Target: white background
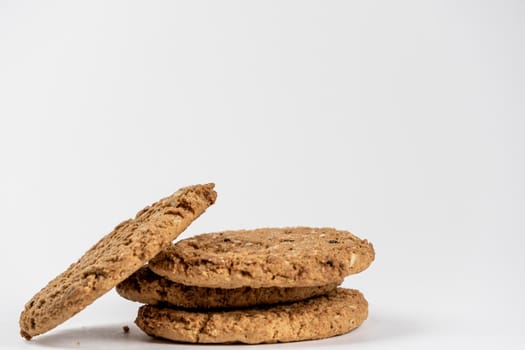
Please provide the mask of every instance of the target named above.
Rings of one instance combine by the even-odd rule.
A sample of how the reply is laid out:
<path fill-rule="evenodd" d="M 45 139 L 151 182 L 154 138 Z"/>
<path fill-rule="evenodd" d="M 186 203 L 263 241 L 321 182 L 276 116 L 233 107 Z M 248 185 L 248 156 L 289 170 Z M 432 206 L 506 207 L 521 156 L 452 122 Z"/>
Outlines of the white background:
<path fill-rule="evenodd" d="M 377 259 L 365 273 L 347 278 L 344 286 L 362 289 L 370 303 L 370 318 L 361 328 L 345 336 L 320 341 L 278 345 L 282 348 L 331 347 L 359 349 L 400 348 L 409 349 L 478 348 L 524 349 L 525 156 L 525 4 L 520 1 L 236 1 L 54 2 L 0 1 L 0 202 L 2 241 L 2 266 L 0 348 L 181 348 L 185 345 L 156 342 L 133 327 L 127 336 L 120 327 L 132 324 L 138 306 L 109 292 L 84 311 L 46 335 L 27 342 L 18 336 L 18 316 L 27 300 L 117 224 L 143 207 L 185 185 L 212 181 L 217 184 L 218 202 L 180 237 L 225 229 L 299 225 L 330 226 L 348 230 L 375 243 Z"/>

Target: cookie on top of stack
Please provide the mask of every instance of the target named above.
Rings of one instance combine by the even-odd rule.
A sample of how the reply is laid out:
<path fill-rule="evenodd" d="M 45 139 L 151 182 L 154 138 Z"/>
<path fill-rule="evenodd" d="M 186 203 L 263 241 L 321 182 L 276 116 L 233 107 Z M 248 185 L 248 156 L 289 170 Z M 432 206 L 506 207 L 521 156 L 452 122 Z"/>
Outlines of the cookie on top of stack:
<path fill-rule="evenodd" d="M 267 228 L 203 234 L 180 241 L 161 252 L 144 267 L 119 284 L 116 289 L 123 298 L 147 304 L 139 308 L 136 324 L 149 335 L 177 341 L 197 343 L 273 343 L 326 338 L 348 332 L 357 327 L 367 318 L 368 305 L 362 294 L 357 290 L 338 288 L 344 277 L 363 271 L 370 265 L 374 258 L 373 246 L 348 232 L 327 228 L 296 227 L 292 228 Z"/>

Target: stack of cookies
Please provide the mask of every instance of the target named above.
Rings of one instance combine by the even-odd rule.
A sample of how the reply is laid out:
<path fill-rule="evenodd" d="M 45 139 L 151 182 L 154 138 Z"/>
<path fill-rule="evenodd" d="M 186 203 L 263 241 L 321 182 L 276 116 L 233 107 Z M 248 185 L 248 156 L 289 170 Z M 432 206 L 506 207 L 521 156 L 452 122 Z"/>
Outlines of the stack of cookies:
<path fill-rule="evenodd" d="M 345 333 L 359 326 L 367 318 L 367 302 L 358 290 L 338 288 L 344 277 L 362 271 L 368 267 L 374 258 L 374 252 L 371 244 L 347 232 L 328 228 L 298 228 L 269 228 L 204 234 L 181 241 L 164 250 L 146 265 L 117 286 L 118 293 L 125 298 L 146 304 L 139 309 L 136 324 L 149 335 L 177 341 L 197 343 L 273 343 L 325 338 Z"/>
<path fill-rule="evenodd" d="M 271 228 L 246 231 L 230 231 L 200 235 L 172 244 L 175 239 L 217 199 L 213 183 L 185 187 L 138 212 L 134 218 L 122 222 L 93 246 L 77 261 L 52 280 L 27 302 L 20 316 L 20 334 L 28 340 L 53 329 L 79 312 L 114 287 L 124 298 L 148 304 L 140 307 L 136 324 L 148 334 L 171 340 L 198 343 L 271 343 L 325 338 L 345 333 L 359 326 L 367 318 L 367 302 L 359 291 L 337 287 L 345 277 L 366 269 L 374 259 L 373 245 L 347 232 L 326 228 Z"/>

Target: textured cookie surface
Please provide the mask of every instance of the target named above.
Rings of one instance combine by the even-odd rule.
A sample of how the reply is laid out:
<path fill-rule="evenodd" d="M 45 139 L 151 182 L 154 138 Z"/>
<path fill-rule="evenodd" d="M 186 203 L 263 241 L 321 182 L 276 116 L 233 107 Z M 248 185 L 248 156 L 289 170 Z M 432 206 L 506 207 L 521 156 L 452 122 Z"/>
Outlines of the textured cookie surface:
<path fill-rule="evenodd" d="M 359 326 L 368 316 L 368 305 L 362 294 L 356 290 L 339 288 L 325 296 L 321 296 L 298 302 L 262 308 L 261 307 L 238 310 L 210 312 L 193 312 L 148 305 L 141 306 L 135 323 L 149 335 L 182 342 L 201 343 L 233 343 L 237 342 L 250 344 L 265 343 L 287 342 L 304 340 L 321 339 L 346 333 Z"/>
<path fill-rule="evenodd" d="M 140 211 L 135 218 L 123 222 L 86 252 L 79 260 L 50 282 L 27 303 L 20 317 L 21 335 L 27 339 L 45 332 L 55 327 L 77 313 L 141 267 L 161 250 L 169 245 L 191 222 L 205 211 L 207 207 L 214 203 L 216 196 L 213 184 L 186 187 Z"/>
<path fill-rule="evenodd" d="M 244 287 L 232 289 L 212 288 L 188 286 L 170 281 L 153 273 L 148 268 L 144 267 L 116 286 L 117 292 L 126 299 L 152 305 L 166 303 L 177 307 L 206 309 L 213 308 L 225 308 L 246 307 L 258 305 L 266 305 L 303 300 L 311 297 L 323 295 L 337 288 L 339 283 L 335 283 L 321 286 L 309 287 L 281 288 L 277 287 L 261 288 Z"/>
<path fill-rule="evenodd" d="M 318 228 L 297 227 L 293 228 L 265 228 L 253 230 L 229 231 L 204 234 L 180 241 L 164 250 L 149 263 L 149 268 L 157 274 L 182 284 L 213 288 L 268 287 L 300 287 L 324 285 L 338 282 L 348 275 L 360 272 L 370 265 L 375 256 L 372 244 L 355 236 L 347 231 L 342 231 L 329 228 Z"/>

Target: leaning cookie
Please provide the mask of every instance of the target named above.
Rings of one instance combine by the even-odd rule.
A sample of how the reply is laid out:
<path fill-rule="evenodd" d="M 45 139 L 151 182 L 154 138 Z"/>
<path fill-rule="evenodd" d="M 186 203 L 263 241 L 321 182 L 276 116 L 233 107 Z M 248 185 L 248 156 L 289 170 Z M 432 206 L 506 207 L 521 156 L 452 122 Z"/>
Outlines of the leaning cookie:
<path fill-rule="evenodd" d="M 356 290 L 338 288 L 325 296 L 321 296 L 298 302 L 268 307 L 260 307 L 229 311 L 203 312 L 192 312 L 169 308 L 147 305 L 141 307 L 135 322 L 146 334 L 175 341 L 195 343 L 246 343 L 251 344 L 285 342 L 319 339 L 340 335 L 359 327 L 368 316 L 368 304 L 362 294 Z"/>
<path fill-rule="evenodd" d="M 177 283 L 211 288 L 270 287 L 305 287 L 331 284 L 339 282 L 348 275 L 357 273 L 366 269 L 374 259 L 375 254 L 372 244 L 355 236 L 349 232 L 328 228 L 294 227 L 296 228 L 266 228 L 203 234 L 180 241 L 166 249 L 149 262 L 149 267 L 153 272 Z"/>
<path fill-rule="evenodd" d="M 115 287 L 117 291 L 124 298 L 146 304 L 154 305 L 167 303 L 177 307 L 206 309 L 215 308 L 231 308 L 248 307 L 258 305 L 268 305 L 286 302 L 292 302 L 326 294 L 337 288 L 341 281 L 323 286 L 282 288 L 277 287 L 261 288 L 244 287 L 232 289 L 212 288 L 188 286 L 173 282 L 155 274 L 145 266 Z"/>
<path fill-rule="evenodd" d="M 123 222 L 92 247 L 76 262 L 50 282 L 26 304 L 19 321 L 21 335 L 28 340 L 57 326 L 77 313 L 140 268 L 160 251 L 168 246 L 190 223 L 204 212 L 217 199 L 213 184 L 186 187 L 140 211 L 134 218 Z"/>

